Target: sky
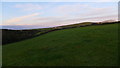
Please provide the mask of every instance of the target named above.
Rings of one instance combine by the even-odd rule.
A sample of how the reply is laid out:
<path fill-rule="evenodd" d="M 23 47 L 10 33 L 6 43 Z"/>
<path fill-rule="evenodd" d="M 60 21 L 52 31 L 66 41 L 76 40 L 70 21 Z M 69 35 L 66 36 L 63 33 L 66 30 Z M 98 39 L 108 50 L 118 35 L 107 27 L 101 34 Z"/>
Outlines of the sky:
<path fill-rule="evenodd" d="M 116 2 L 3 2 L 2 5 L 2 23 L 0 25 L 13 25 L 17 26 L 21 25 L 23 26 L 27 25 L 32 26 L 51 27 L 55 26 L 66 25 L 71 24 L 84 22 L 89 21 L 94 22 L 98 21 L 111 20 L 117 20 L 118 14 L 118 3 Z"/>
<path fill-rule="evenodd" d="M 118 2 L 120 0 L 2 0 L 0 1 L 7 2 L 29 2 L 27 1 L 32 2 Z"/>

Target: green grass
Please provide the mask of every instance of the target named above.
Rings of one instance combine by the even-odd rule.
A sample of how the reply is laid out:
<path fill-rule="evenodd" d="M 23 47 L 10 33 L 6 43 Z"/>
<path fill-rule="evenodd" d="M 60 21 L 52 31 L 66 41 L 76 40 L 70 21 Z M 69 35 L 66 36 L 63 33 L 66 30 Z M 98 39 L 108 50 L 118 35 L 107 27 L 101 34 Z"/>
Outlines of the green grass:
<path fill-rule="evenodd" d="M 80 28 L 76 28 L 61 30 L 48 33 L 38 37 L 32 39 L 26 40 L 19 42 L 10 44 L 3 46 L 3 66 L 115 66 L 119 64 L 117 63 L 118 57 L 118 44 L 117 46 L 118 40 L 118 24 L 108 24 L 110 25 L 92 26 L 84 27 Z"/>

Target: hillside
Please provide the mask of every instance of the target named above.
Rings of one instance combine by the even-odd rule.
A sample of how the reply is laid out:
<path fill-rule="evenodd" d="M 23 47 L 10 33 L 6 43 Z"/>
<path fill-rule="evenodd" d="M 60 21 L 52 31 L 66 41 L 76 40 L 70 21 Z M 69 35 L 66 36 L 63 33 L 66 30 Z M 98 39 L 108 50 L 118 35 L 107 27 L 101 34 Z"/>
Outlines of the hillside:
<path fill-rule="evenodd" d="M 105 25 L 118 23 L 120 22 L 105 22 L 107 23 L 103 22 L 105 23 L 99 23 L 101 24 L 97 23 L 88 22 L 84 22 L 82 23 L 72 24 L 61 26 L 54 27 L 48 28 L 33 29 L 28 29 L 30 30 L 26 29 L 28 30 L 14 30 L 6 29 L 2 29 L 2 45 L 8 44 L 11 43 L 17 42 L 28 39 L 36 37 L 50 32 L 59 30 L 68 29 L 82 27 L 84 27 L 96 25 Z"/>
<path fill-rule="evenodd" d="M 118 24 L 110 24 L 108 25 L 94 26 L 90 26 L 82 28 L 74 28 L 61 30 L 48 33 L 41 36 L 36 37 L 31 39 L 18 42 L 6 45 L 7 46 L 3 46 L 3 66 L 114 66 L 118 65 L 117 61 L 118 61 L 118 39 Z"/>

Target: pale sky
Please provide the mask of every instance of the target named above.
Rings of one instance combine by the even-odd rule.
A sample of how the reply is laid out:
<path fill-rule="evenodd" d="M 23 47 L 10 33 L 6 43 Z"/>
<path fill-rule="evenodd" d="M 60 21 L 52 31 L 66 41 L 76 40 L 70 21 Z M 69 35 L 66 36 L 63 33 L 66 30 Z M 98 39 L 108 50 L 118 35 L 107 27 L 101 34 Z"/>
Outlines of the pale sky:
<path fill-rule="evenodd" d="M 117 20 L 118 14 L 118 3 L 116 2 L 3 2 L 2 5 L 2 17 L 3 23 L 1 24 L 0 25 L 33 25 L 37 26 L 39 25 L 45 27 L 55 26 L 71 24 L 77 23 L 85 21 L 102 21 L 111 19 L 113 20 Z M 108 0 L 103 0 L 106 1 Z M 4 1 L 6 0 L 2 0 Z"/>
<path fill-rule="evenodd" d="M 3 2 L 118 2 L 120 0 L 0 0 Z"/>

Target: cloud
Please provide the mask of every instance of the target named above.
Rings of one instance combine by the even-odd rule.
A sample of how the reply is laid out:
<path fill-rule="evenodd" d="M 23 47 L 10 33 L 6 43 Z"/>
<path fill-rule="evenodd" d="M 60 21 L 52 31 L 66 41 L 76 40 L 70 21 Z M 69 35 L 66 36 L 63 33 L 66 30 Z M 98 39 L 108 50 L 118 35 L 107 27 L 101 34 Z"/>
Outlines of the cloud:
<path fill-rule="evenodd" d="M 117 14 L 118 12 L 117 8 L 113 7 L 104 7 L 102 8 L 93 8 L 87 13 L 85 14 L 88 15 L 92 15 L 90 16 L 96 15 L 97 16 L 98 15 L 103 16 L 101 15 L 106 15 Z"/>
<path fill-rule="evenodd" d="M 69 4 L 71 5 L 60 5 L 55 8 L 53 8 L 53 12 L 57 14 L 68 15 L 72 15 L 73 13 L 73 15 L 84 12 L 83 10 L 87 8 L 88 7 L 90 7 L 86 4 L 71 4 L 73 5 Z"/>
<path fill-rule="evenodd" d="M 32 11 L 41 10 L 42 8 L 42 6 L 38 4 L 24 3 L 26 4 L 18 4 L 14 5 L 15 8 L 19 8 L 24 11 Z"/>
<path fill-rule="evenodd" d="M 37 3 L 33 4 L 35 3 L 29 4 L 31 3 L 25 3 L 21 4 L 18 4 L 13 7 L 17 8 L 21 8 L 21 10 L 27 11 L 42 10 L 43 10 L 44 14 L 40 15 L 42 16 L 36 16 L 40 14 L 38 13 L 36 13 L 29 15 L 19 17 L 7 20 L 5 24 L 16 25 L 32 25 L 53 26 L 64 25 L 76 23 L 84 21 L 101 21 L 109 19 L 117 19 L 116 17 L 118 16 L 114 15 L 116 16 L 111 16 L 109 15 L 117 14 L 117 11 L 115 7 L 114 6 L 110 7 L 112 6 L 104 6 L 106 5 L 102 6 L 96 5 L 93 4 L 93 5 L 85 3 L 85 4 L 78 3 L 66 4 L 68 3 L 64 4 L 65 3 L 57 5 L 55 4 L 51 5 L 53 4 L 48 4 L 44 5 L 44 6 L 40 4 L 40 5 Z M 47 10 L 45 7 L 44 9 L 40 7 L 44 7 L 47 6 Z M 101 3 L 100 5 L 102 5 Z M 31 18 L 32 17 L 34 18 Z"/>
<path fill-rule="evenodd" d="M 105 6 L 99 7 L 97 4 L 94 8 L 92 5 L 86 4 L 64 4 L 66 5 L 62 5 L 56 6 L 56 7 L 51 9 L 49 12 L 52 11 L 50 12 L 59 16 L 66 16 L 67 19 L 67 17 L 70 18 L 77 18 L 77 17 L 81 18 L 85 17 L 100 16 L 109 15 L 113 14 L 117 14 L 118 12 L 117 8 L 113 6 Z"/>
<path fill-rule="evenodd" d="M 73 24 L 77 23 L 86 22 L 95 22 L 107 20 L 117 20 L 118 19 L 118 15 L 110 15 L 106 16 L 102 16 L 90 17 L 79 18 L 69 19 L 64 19 L 64 18 L 60 20 L 61 19 L 57 20 L 54 18 L 50 20 L 52 21 L 48 21 L 46 18 L 46 21 L 37 23 L 36 24 L 41 26 L 48 27 L 58 26 L 63 25 Z"/>
<path fill-rule="evenodd" d="M 10 19 L 4 22 L 10 24 L 19 22 L 24 20 L 28 18 L 29 18 L 40 15 L 40 13 L 36 13 L 28 15 L 27 15 L 15 18 L 11 19 Z"/>

